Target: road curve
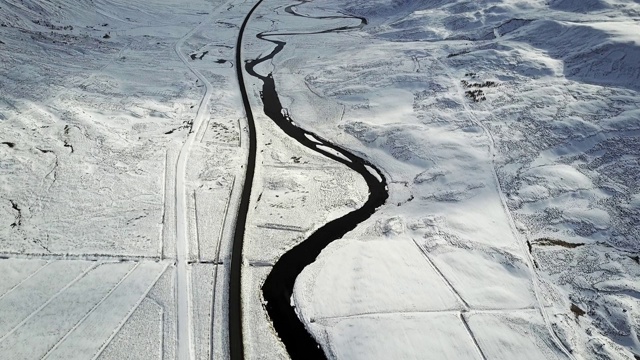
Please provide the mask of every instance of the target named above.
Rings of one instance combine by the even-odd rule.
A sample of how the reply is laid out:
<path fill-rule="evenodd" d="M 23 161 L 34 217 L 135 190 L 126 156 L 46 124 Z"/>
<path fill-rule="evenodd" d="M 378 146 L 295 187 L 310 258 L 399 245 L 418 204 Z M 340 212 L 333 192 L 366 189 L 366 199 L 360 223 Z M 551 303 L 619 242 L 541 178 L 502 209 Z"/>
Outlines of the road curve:
<path fill-rule="evenodd" d="M 236 72 L 248 126 L 249 136 L 249 151 L 244 183 L 234 231 L 230 268 L 229 301 L 229 330 L 230 360 L 244 360 L 244 353 L 242 327 L 241 279 L 243 242 L 255 169 L 256 159 L 256 135 L 254 119 L 244 82 L 242 54 L 242 41 L 245 28 L 251 16 L 263 0 L 259 0 L 246 15 L 239 31 L 236 47 Z"/>

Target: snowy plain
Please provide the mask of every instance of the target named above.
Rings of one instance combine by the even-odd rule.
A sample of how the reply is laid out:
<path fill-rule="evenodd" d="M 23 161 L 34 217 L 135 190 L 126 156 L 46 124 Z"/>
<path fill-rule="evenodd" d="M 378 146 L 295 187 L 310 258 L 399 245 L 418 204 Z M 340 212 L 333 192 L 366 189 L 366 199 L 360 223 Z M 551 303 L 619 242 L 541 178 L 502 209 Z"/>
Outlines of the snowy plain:
<path fill-rule="evenodd" d="M 308 2 L 264 0 L 248 24 L 243 43 L 244 60 L 270 53 L 274 44 L 256 39 L 258 33 L 318 32 L 354 23 L 353 19 L 314 19 L 292 16 L 285 7 L 310 16 L 358 15 L 369 21 L 363 29 L 333 33 L 276 36 L 287 48 L 257 70 L 274 75 L 282 103 L 296 124 L 354 152 L 382 169 L 389 185 L 389 200 L 368 220 L 330 246 L 299 276 L 291 302 L 303 322 L 330 358 L 345 359 L 637 359 L 640 355 L 640 240 L 640 2 L 620 0 L 424 0 L 319 0 Z M 0 273 L 7 274 L 0 283 L 0 358 L 181 358 L 227 358 L 227 284 L 232 235 L 247 153 L 247 128 L 235 74 L 234 51 L 239 25 L 255 2 L 231 1 L 22 1 L 0 0 Z M 252 359 L 289 358 L 266 314 L 260 288 L 275 261 L 321 225 L 361 206 L 368 193 L 362 179 L 348 168 L 300 146 L 281 132 L 262 112 L 259 82 L 246 78 L 258 130 L 258 158 L 243 252 L 242 277 L 245 357 Z"/>

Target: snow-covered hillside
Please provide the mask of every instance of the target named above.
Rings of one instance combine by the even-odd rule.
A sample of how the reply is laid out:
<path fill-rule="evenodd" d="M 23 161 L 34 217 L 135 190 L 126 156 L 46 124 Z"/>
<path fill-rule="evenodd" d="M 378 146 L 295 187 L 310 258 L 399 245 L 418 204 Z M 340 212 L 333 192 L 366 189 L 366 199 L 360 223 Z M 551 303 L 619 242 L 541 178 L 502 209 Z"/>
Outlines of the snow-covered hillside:
<path fill-rule="evenodd" d="M 163 215 L 163 176 L 169 164 L 167 160 L 178 147 L 172 143 L 177 136 L 183 137 L 195 112 L 199 95 L 196 80 L 188 78 L 189 72 L 175 55 L 169 35 L 176 40 L 199 21 L 196 11 L 208 11 L 208 4 L 202 2 L 180 11 L 170 2 L 132 4 L 103 2 L 80 2 L 2 1 L 0 5 L 0 29 L 2 68 L 0 104 L 2 141 L 2 202 L 0 213 L 3 252 L 42 254 L 108 254 L 128 256 L 155 256 L 162 250 L 158 241 Z"/>
<path fill-rule="evenodd" d="M 242 144 L 242 108 L 233 63 L 237 26 L 249 9 L 220 1 L 77 1 L 1 0 L 0 5 L 0 266 L 4 275 L 0 283 L 0 358 L 135 359 L 190 357 L 199 358 L 225 357 L 226 352 L 226 265 L 230 244 L 246 152 Z"/>

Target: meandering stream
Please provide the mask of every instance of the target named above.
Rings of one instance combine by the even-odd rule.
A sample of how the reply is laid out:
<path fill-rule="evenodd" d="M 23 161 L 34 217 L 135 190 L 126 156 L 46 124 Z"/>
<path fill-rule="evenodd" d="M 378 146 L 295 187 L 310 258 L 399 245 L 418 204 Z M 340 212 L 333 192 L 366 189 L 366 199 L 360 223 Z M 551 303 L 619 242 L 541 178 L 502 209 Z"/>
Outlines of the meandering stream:
<path fill-rule="evenodd" d="M 285 48 L 287 42 L 277 39 L 271 39 L 292 36 L 309 36 L 346 31 L 360 28 L 367 24 L 366 19 L 349 15 L 337 16 L 322 16 L 314 17 L 300 14 L 295 11 L 296 4 L 287 7 L 285 11 L 293 16 L 299 16 L 317 19 L 358 19 L 360 24 L 352 26 L 343 26 L 320 31 L 303 33 L 285 32 L 259 33 L 256 38 L 275 44 L 272 52 L 262 57 L 245 63 L 245 69 L 252 76 L 262 81 L 261 97 L 264 105 L 264 113 L 281 129 L 289 136 L 302 145 L 348 167 L 357 172 L 363 177 L 369 189 L 369 197 L 362 207 L 324 225 L 311 234 L 308 238 L 287 252 L 275 263 L 262 288 L 264 298 L 267 302 L 266 308 L 276 330 L 292 359 L 325 359 L 326 356 L 300 320 L 291 304 L 291 298 L 296 278 L 306 266 L 314 262 L 322 250 L 333 241 L 342 238 L 345 234 L 370 217 L 388 199 L 388 190 L 385 177 L 373 164 L 349 151 L 324 139 L 320 136 L 297 126 L 288 113 L 284 110 L 280 101 L 272 73 L 262 75 L 255 70 L 256 66 L 273 58 Z M 374 173 L 370 172 L 367 168 L 373 169 Z"/>

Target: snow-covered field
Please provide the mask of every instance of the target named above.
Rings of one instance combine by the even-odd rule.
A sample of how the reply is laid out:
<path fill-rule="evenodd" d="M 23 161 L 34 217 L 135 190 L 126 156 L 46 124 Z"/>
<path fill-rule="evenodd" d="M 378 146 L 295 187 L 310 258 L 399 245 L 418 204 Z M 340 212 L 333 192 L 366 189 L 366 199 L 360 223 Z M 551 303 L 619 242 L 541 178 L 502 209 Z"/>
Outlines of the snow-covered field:
<path fill-rule="evenodd" d="M 146 348 L 153 353 L 162 354 L 163 321 L 163 308 L 167 304 L 153 299 L 150 293 L 156 282 L 167 269 L 168 262 L 98 262 L 74 260 L 43 261 L 15 259 L 2 261 L 3 279 L 3 288 L 9 288 L 0 295 L 0 310 L 2 317 L 0 328 L 0 356 L 4 359 L 86 359 L 102 357 L 108 358 L 111 353 L 132 350 L 118 345 L 119 341 L 111 342 L 112 338 L 119 336 L 133 327 L 137 327 L 141 338 L 130 340 L 131 344 Z"/>
<path fill-rule="evenodd" d="M 370 161 L 386 174 L 390 199 L 371 218 L 331 245 L 297 279 L 292 301 L 302 321 L 332 359 L 631 359 L 640 357 L 640 14 L 640 2 L 627 0 L 317 0 L 304 3 L 264 0 L 245 29 L 243 57 L 250 60 L 269 53 L 275 45 L 255 38 L 256 33 L 316 32 L 354 24 L 354 19 L 309 19 L 284 12 L 286 5 L 309 16 L 355 15 L 367 18 L 368 26 L 346 32 L 271 37 L 288 42 L 283 51 L 256 69 L 263 74 L 273 71 L 280 99 L 295 122 Z M 228 358 L 228 272 L 234 226 L 247 156 L 247 127 L 235 73 L 235 45 L 240 24 L 255 2 L 234 1 L 0 0 L 0 274 L 0 359 Z M 263 115 L 259 80 L 245 79 L 258 130 L 257 163 L 244 246 L 242 275 L 245 357 L 252 359 L 288 358 L 266 315 L 260 288 L 276 259 L 323 224 L 363 205 L 368 189 L 358 174 L 297 144 Z"/>
<path fill-rule="evenodd" d="M 8 1 L 0 1 L 0 256 L 5 275 L 0 283 L 2 326 L 0 345 L 3 359 L 52 357 L 85 359 L 96 358 L 175 358 L 178 352 L 190 352 L 192 358 L 211 358 L 210 353 L 226 354 L 224 339 L 226 270 L 221 264 L 227 258 L 234 214 L 242 179 L 245 151 L 241 144 L 243 114 L 232 62 L 237 31 L 232 25 L 242 20 L 247 9 L 240 7 L 233 13 L 231 2 L 117 1 Z"/>

